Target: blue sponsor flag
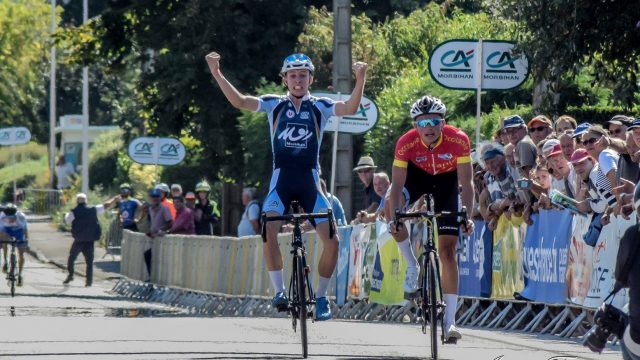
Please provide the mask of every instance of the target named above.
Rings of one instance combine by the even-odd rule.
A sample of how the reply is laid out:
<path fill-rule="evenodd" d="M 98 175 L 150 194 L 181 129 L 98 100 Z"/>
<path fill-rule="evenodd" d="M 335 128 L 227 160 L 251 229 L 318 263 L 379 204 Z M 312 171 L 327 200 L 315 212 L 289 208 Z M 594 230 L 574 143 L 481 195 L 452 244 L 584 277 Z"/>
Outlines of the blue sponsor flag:
<path fill-rule="evenodd" d="M 350 252 L 350 245 L 351 227 L 340 227 L 338 230 L 340 240 L 339 247 L 339 253 L 337 266 L 336 283 L 336 304 L 339 306 L 343 306 L 346 300 L 347 292 L 349 266 Z"/>
<path fill-rule="evenodd" d="M 532 215 L 533 225 L 528 227 L 525 239 L 522 255 L 522 269 L 525 280 L 525 287 L 521 294 L 525 298 L 530 300 L 548 303 L 564 303 L 567 297 L 566 280 L 566 273 L 571 231 L 572 215 L 568 210 L 540 210 L 538 214 Z"/>
<path fill-rule="evenodd" d="M 473 234 L 463 241 L 463 246 L 458 255 L 459 281 L 459 294 L 463 296 L 470 296 L 474 297 L 489 296 L 491 292 L 491 265 L 492 243 L 492 233 L 486 228 L 484 220 L 474 220 L 475 228 Z"/>

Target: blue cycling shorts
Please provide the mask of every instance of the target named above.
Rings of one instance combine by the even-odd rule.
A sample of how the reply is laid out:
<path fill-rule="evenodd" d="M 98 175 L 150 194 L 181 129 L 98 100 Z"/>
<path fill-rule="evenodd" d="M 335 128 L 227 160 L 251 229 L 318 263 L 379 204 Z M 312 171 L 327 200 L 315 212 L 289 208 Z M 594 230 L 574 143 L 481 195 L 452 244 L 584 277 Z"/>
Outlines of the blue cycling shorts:
<path fill-rule="evenodd" d="M 289 209 L 292 201 L 297 200 L 301 207 L 301 212 L 314 213 L 327 211 L 329 207 L 329 202 L 323 194 L 320 187 L 318 172 L 316 169 L 286 168 L 282 167 L 274 170 L 271 180 L 269 193 L 263 204 L 263 211 L 267 212 L 272 211 L 282 215 L 289 213 Z M 328 220 L 325 218 L 320 219 L 316 219 L 311 223 L 321 223 Z"/>

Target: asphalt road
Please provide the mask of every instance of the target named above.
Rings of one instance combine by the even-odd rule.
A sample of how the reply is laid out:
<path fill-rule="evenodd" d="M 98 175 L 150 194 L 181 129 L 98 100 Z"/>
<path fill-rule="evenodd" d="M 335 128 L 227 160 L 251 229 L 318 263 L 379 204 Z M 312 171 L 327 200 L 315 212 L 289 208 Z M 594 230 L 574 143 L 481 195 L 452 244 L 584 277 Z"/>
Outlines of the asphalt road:
<path fill-rule="evenodd" d="M 14 299 L 7 295 L 8 287 L 0 281 L 0 358 L 15 359 L 285 359 L 300 357 L 299 335 L 293 332 L 289 320 L 266 318 L 211 318 L 193 317 L 178 309 L 153 304 L 136 302 L 110 293 L 115 280 L 97 279 L 91 288 L 84 288 L 84 279 L 78 278 L 69 286 L 61 285 L 66 273 L 53 265 L 40 263 L 29 257 L 25 274 L 25 284 Z M 309 351 L 311 359 L 426 359 L 430 352 L 426 337 L 416 325 L 331 321 L 309 324 L 310 340 Z M 622 359 L 618 349 L 607 349 L 603 355 L 592 353 L 574 340 L 563 340 L 556 337 L 539 337 L 518 333 L 507 333 L 475 329 L 463 329 L 464 338 L 456 345 L 444 345 L 440 349 L 442 359 L 597 359 L 601 360 Z"/>

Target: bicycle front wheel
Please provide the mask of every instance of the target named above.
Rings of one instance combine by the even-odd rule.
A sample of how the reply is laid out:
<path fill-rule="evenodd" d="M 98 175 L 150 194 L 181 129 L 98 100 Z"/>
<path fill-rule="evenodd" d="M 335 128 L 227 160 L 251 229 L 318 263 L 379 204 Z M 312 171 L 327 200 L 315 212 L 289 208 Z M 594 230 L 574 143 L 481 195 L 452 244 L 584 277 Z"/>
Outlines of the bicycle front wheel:
<path fill-rule="evenodd" d="M 430 331 L 431 353 L 433 360 L 438 360 L 438 334 L 437 336 L 438 328 L 438 302 L 437 293 L 438 285 L 437 283 L 438 277 L 436 260 L 434 252 L 428 252 L 428 263 L 426 267 L 426 274 L 428 286 L 428 293 L 430 325 Z"/>
<path fill-rule="evenodd" d="M 303 264 L 303 258 L 301 252 L 296 255 L 296 282 L 298 298 L 298 316 L 300 323 L 300 329 L 303 359 L 308 357 L 307 321 L 308 309 L 307 303 L 306 292 L 307 285 L 306 282 L 305 270 Z M 299 249 L 298 251 L 303 251 Z"/>
<path fill-rule="evenodd" d="M 9 273 L 10 287 L 10 292 L 12 297 L 16 296 L 15 295 L 15 291 L 17 278 L 16 273 L 16 255 L 12 253 L 10 257 L 10 269 Z"/>

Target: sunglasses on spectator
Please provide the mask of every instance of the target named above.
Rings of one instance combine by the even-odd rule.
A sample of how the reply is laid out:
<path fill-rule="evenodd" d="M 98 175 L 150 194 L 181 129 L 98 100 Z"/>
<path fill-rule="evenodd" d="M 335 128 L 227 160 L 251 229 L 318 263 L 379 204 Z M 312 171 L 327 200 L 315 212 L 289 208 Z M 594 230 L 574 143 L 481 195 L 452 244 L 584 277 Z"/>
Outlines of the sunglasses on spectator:
<path fill-rule="evenodd" d="M 505 134 L 511 134 L 515 133 L 524 127 L 513 127 L 511 128 L 504 129 Z"/>
<path fill-rule="evenodd" d="M 600 137 L 592 137 L 592 138 L 582 141 L 582 144 L 583 146 L 592 145 L 599 141 L 600 139 Z"/>
<path fill-rule="evenodd" d="M 618 128 L 614 130 L 609 130 L 609 133 L 612 134 L 618 134 L 623 132 L 624 131 L 620 128 Z"/>
<path fill-rule="evenodd" d="M 357 170 L 357 173 L 366 173 L 374 170 L 370 168 L 369 169 L 365 169 Z"/>
<path fill-rule="evenodd" d="M 422 128 L 424 128 L 428 126 L 432 126 L 431 127 L 439 125 L 445 119 L 441 118 L 433 118 L 429 119 L 423 119 L 416 121 L 416 125 Z"/>
<path fill-rule="evenodd" d="M 538 131 L 541 132 L 548 128 L 545 126 L 539 126 L 537 127 L 532 127 L 528 128 L 529 132 L 534 132 Z"/>

